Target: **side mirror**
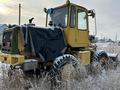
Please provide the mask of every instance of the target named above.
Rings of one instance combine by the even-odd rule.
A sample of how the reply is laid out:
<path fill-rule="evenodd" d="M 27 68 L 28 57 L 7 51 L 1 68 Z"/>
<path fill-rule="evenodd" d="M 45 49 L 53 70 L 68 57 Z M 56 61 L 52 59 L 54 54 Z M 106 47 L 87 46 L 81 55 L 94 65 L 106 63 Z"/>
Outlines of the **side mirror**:
<path fill-rule="evenodd" d="M 97 34 L 97 28 L 96 19 L 96 15 L 94 14 L 96 14 L 94 9 L 92 10 L 88 10 L 88 16 L 92 16 L 90 17 L 94 18 L 95 30 L 95 35 L 94 36 L 98 35 Z"/>
<path fill-rule="evenodd" d="M 47 8 L 44 8 L 44 12 L 47 13 L 48 12 Z"/>
<path fill-rule="evenodd" d="M 95 16 L 95 10 L 88 10 L 88 16 L 92 16 L 93 19 Z"/>
<path fill-rule="evenodd" d="M 96 37 L 94 35 L 90 35 L 89 38 L 89 39 L 92 43 L 95 42 Z"/>

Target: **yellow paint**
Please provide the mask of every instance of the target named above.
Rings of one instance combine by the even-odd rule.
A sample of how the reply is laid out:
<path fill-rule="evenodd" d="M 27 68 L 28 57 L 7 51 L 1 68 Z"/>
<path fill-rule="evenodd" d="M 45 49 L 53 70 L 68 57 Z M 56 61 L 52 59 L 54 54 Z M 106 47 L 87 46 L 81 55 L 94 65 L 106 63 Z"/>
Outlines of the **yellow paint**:
<path fill-rule="evenodd" d="M 67 40 L 66 40 L 69 46 L 70 45 L 72 47 L 88 47 L 89 45 L 88 35 L 89 37 L 88 33 L 90 32 L 86 31 L 80 31 L 74 28 L 66 28 L 68 29 L 64 30 L 65 34 L 65 36 Z"/>
<path fill-rule="evenodd" d="M 18 46 L 19 52 L 23 52 L 24 50 L 22 38 L 24 38 L 22 36 L 22 32 L 20 31 L 18 31 Z"/>
<path fill-rule="evenodd" d="M 78 47 L 77 38 L 76 36 L 77 32 L 76 34 L 77 30 L 73 28 L 67 28 L 65 31 L 64 29 L 66 40 L 69 46 L 70 45 L 72 47 Z"/>
<path fill-rule="evenodd" d="M 1 53 L 0 56 L 0 61 L 7 64 L 17 65 L 18 64 L 22 64 L 24 61 L 24 56 L 22 55 L 14 55 Z"/>
<path fill-rule="evenodd" d="M 89 34 L 88 30 L 84 31 L 82 31 L 78 30 L 78 40 L 77 38 L 79 46 L 82 47 L 88 47 L 89 45 Z"/>
<path fill-rule="evenodd" d="M 90 64 L 90 61 L 91 55 L 90 51 L 80 51 L 78 57 L 79 55 L 80 61 L 82 64 L 86 65 Z"/>

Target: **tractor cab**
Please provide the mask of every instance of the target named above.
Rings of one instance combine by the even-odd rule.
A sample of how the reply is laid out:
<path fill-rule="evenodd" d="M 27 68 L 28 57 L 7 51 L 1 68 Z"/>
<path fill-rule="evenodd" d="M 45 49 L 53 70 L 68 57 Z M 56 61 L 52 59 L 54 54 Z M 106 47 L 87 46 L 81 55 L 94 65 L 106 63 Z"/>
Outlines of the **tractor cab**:
<path fill-rule="evenodd" d="M 56 27 L 62 27 L 65 33 L 65 38 L 67 42 L 68 46 L 72 47 L 73 48 L 84 48 L 88 47 L 90 42 L 89 41 L 89 34 L 88 19 L 89 16 L 93 16 L 94 18 L 95 14 L 92 10 L 88 10 L 85 8 L 81 6 L 76 5 L 71 3 L 68 4 L 66 4 L 55 8 L 45 9 L 43 10 L 47 13 L 46 16 L 46 26 L 48 26 L 49 22 L 52 22 L 52 25 Z"/>

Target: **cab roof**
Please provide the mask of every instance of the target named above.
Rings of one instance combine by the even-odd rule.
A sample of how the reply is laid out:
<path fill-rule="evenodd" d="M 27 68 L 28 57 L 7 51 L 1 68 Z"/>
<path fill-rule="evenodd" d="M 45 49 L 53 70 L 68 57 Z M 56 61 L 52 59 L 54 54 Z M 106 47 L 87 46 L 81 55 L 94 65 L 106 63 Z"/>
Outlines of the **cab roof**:
<path fill-rule="evenodd" d="M 73 6 L 83 8 L 83 9 L 88 10 L 84 7 L 73 3 L 70 3 L 70 6 Z M 54 8 L 52 9 L 58 9 L 62 7 L 65 7 L 67 5 L 65 4 L 62 5 Z"/>

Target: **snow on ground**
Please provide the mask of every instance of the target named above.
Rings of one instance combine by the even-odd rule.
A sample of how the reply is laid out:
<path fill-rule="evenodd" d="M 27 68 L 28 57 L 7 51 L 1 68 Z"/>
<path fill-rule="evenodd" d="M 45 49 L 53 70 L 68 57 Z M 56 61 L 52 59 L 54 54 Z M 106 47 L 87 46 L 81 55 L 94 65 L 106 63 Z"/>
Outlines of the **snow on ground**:
<path fill-rule="evenodd" d="M 96 76 L 90 76 L 90 75 L 86 78 L 85 78 L 81 81 L 67 81 L 66 87 L 62 88 L 64 87 L 60 87 L 59 89 L 58 88 L 54 90 L 57 90 L 120 90 L 120 65 L 119 63 L 117 69 L 111 69 L 113 70 L 109 69 L 108 71 L 103 70 L 101 74 Z M 33 79 L 29 80 L 32 86 L 33 87 L 28 90 L 50 90 L 50 82 L 45 81 L 46 78 L 43 78 L 39 80 L 40 81 Z M 104 43 L 97 43 L 98 49 L 100 50 L 104 50 L 110 53 L 119 53 L 120 51 L 120 47 L 114 44 L 108 43 L 110 44 L 106 43 L 108 44 Z M 8 88 L 2 88 L 1 85 L 5 84 L 1 82 L 3 82 L 2 78 L 0 78 L 0 90 L 25 90 L 22 88 L 17 89 L 19 88 L 10 89 L 9 86 Z M 1 70 L 0 68 L 0 77 L 3 77 L 4 74 L 1 72 L 3 72 L 3 68 L 2 68 L 1 67 L 7 67 L 5 64 L 0 64 L 0 65 Z M 120 61 L 120 54 L 118 57 Z M 19 87 L 22 84 L 18 84 Z M 65 84 L 64 81 L 63 83 Z M 7 85 L 5 86 L 7 87 Z"/>
<path fill-rule="evenodd" d="M 96 43 L 97 46 L 102 47 L 106 47 L 110 45 L 112 43 L 109 42 L 105 42 L 107 43 Z"/>
<path fill-rule="evenodd" d="M 108 72 L 103 71 L 102 74 L 96 77 L 91 77 L 87 78 L 84 82 L 83 80 L 83 84 L 85 84 L 86 85 L 84 89 L 84 87 L 81 89 L 80 90 L 120 90 L 120 68 L 116 69 L 118 70 L 111 70 Z M 80 89 L 76 89 L 78 90 Z"/>
<path fill-rule="evenodd" d="M 0 78 L 3 77 L 4 73 L 3 75 L 3 71 L 5 73 L 8 73 L 6 72 L 9 68 L 9 65 L 5 64 L 0 62 Z"/>

